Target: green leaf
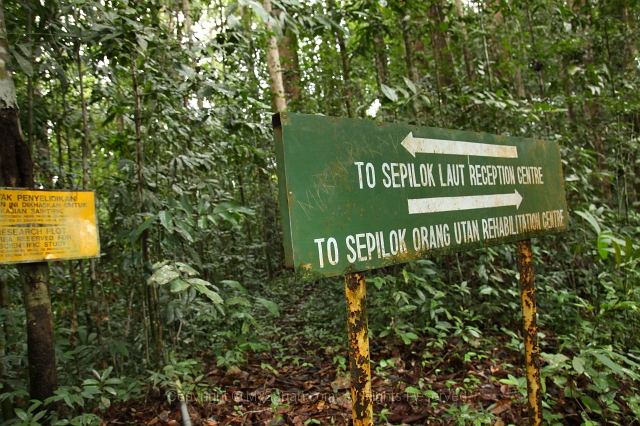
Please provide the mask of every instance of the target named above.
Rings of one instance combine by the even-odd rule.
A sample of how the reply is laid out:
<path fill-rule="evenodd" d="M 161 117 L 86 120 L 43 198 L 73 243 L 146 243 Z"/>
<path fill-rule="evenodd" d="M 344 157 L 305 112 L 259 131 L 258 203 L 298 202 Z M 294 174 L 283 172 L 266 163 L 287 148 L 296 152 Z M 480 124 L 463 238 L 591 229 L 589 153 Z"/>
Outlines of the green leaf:
<path fill-rule="evenodd" d="M 597 220 L 590 212 L 584 211 L 576 211 L 575 213 L 577 214 L 586 220 L 596 232 L 596 234 L 600 234 L 602 231 L 600 226 Z"/>
<path fill-rule="evenodd" d="M 257 2 L 252 0 L 248 0 L 248 2 L 247 2 L 250 7 L 258 16 L 263 22 L 268 22 L 269 20 L 269 16 L 261 4 Z"/>
<path fill-rule="evenodd" d="M 173 280 L 180 277 L 180 275 L 175 269 L 172 265 L 165 265 L 159 269 L 149 278 L 148 283 L 155 282 L 159 285 L 163 285 L 168 283 Z"/>
<path fill-rule="evenodd" d="M 609 246 L 609 242 L 611 241 L 605 233 L 602 233 L 598 235 L 597 242 L 597 247 L 598 253 L 603 260 L 606 260 L 609 254 L 609 251 L 607 250 Z"/>
<path fill-rule="evenodd" d="M 414 95 L 417 94 L 417 89 L 415 85 L 412 81 L 405 77 L 403 77 L 404 81 L 408 88 L 412 91 Z"/>
<path fill-rule="evenodd" d="M 587 408 L 591 411 L 598 414 L 602 414 L 602 411 L 600 406 L 596 400 L 595 400 L 591 397 L 587 395 L 582 395 L 580 398 L 581 401 L 585 406 Z"/>
<path fill-rule="evenodd" d="M 574 369 L 578 374 L 584 374 L 586 361 L 585 359 L 578 356 L 575 356 L 572 361 L 572 365 Z"/>
<path fill-rule="evenodd" d="M 136 34 L 136 38 L 139 46 L 140 46 L 141 52 L 142 52 L 146 51 L 148 43 L 147 42 L 145 38 L 140 34 Z"/>
<path fill-rule="evenodd" d="M 193 230 L 186 222 L 182 221 L 178 222 L 178 230 L 181 235 L 190 242 L 192 243 L 195 241 L 193 236 L 192 234 Z"/>
<path fill-rule="evenodd" d="M 271 314 L 277 317 L 281 316 L 280 315 L 279 310 L 277 304 L 273 302 L 263 298 L 256 298 L 257 302 L 261 304 L 267 308 Z"/>
<path fill-rule="evenodd" d="M 619 267 L 622 262 L 622 255 L 620 246 L 613 240 L 611 240 L 611 243 L 614 249 L 615 254 L 616 258 L 616 267 Z"/>
<path fill-rule="evenodd" d="M 435 391 L 431 390 L 425 390 L 424 393 L 424 395 L 431 399 L 440 400 L 440 397 Z"/>
<path fill-rule="evenodd" d="M 157 217 L 155 215 L 151 215 L 138 227 L 135 233 L 135 239 L 137 240 L 138 237 L 147 229 L 153 224 Z"/>
<path fill-rule="evenodd" d="M 562 365 L 568 361 L 569 359 L 568 357 L 562 354 L 552 354 L 544 353 L 544 352 L 540 354 L 540 356 L 549 362 L 552 366 L 557 367 L 561 366 Z"/>
<path fill-rule="evenodd" d="M 168 264 L 169 264 L 169 260 L 165 260 L 163 261 L 154 263 L 152 267 L 153 270 L 156 270 Z"/>
<path fill-rule="evenodd" d="M 240 205 L 234 201 L 227 201 L 219 204 L 214 208 L 213 213 L 219 213 L 227 211 L 232 211 L 239 207 L 240 207 Z"/>
<path fill-rule="evenodd" d="M 104 382 L 110 374 L 113 369 L 112 365 L 105 370 L 103 372 L 101 376 L 101 381 Z"/>
<path fill-rule="evenodd" d="M 492 288 L 488 286 L 484 286 L 480 291 L 480 294 L 487 295 L 492 293 L 493 291 L 493 289 Z"/>
<path fill-rule="evenodd" d="M 200 274 L 195 270 L 195 269 L 188 265 L 184 263 L 180 262 L 176 262 L 176 264 L 175 264 L 178 268 L 178 270 L 190 276 L 196 276 Z"/>
<path fill-rule="evenodd" d="M 381 84 L 381 88 L 384 95 L 393 102 L 396 102 L 398 99 L 398 97 L 394 89 L 393 89 L 389 87 L 384 84 Z"/>
<path fill-rule="evenodd" d="M 625 240 L 625 262 L 629 262 L 632 260 L 633 248 L 633 243 L 630 237 L 628 235 Z"/>
<path fill-rule="evenodd" d="M 238 9 L 239 5 L 237 1 L 232 1 L 225 9 L 225 13 L 224 11 L 225 17 L 227 17 L 233 13 Z"/>
<path fill-rule="evenodd" d="M 231 29 L 243 30 L 244 28 L 243 24 L 242 23 L 235 15 L 231 14 L 227 17 L 227 26 Z"/>
<path fill-rule="evenodd" d="M 199 278 L 190 278 L 186 281 L 193 285 L 201 285 L 207 287 L 212 287 L 217 290 L 217 288 L 207 281 Z"/>
<path fill-rule="evenodd" d="M 13 50 L 13 53 L 15 58 L 19 65 L 22 70 L 27 76 L 32 77 L 34 73 L 32 65 L 29 60 L 28 60 L 21 55 L 19 54 L 17 50 Z"/>
<path fill-rule="evenodd" d="M 124 342 L 116 340 L 115 342 L 114 340 L 114 345 L 117 351 L 126 357 L 129 357 L 129 353 L 127 348 Z M 108 383 L 112 380 L 121 380 L 119 379 L 113 378 L 108 380 L 104 383 Z"/>
<path fill-rule="evenodd" d="M 206 229 L 207 227 L 207 216 L 200 216 L 198 219 L 197 223 L 199 228 L 202 229 Z"/>
<path fill-rule="evenodd" d="M 109 408 L 111 404 L 110 400 L 106 397 L 104 396 L 100 396 L 100 401 L 102 405 L 103 405 L 105 409 L 107 409 Z"/>
<path fill-rule="evenodd" d="M 248 291 L 238 282 L 233 280 L 222 280 L 221 283 L 227 285 L 231 287 L 239 290 L 245 294 L 246 295 L 248 295 Z"/>
<path fill-rule="evenodd" d="M 227 299 L 226 304 L 229 305 L 241 305 L 250 307 L 251 305 L 250 301 L 243 297 L 232 297 L 234 298 Z"/>
<path fill-rule="evenodd" d="M 613 361 L 607 356 L 603 353 L 593 352 L 593 356 L 598 359 L 601 363 L 617 374 L 624 377 L 626 375 L 623 370 L 621 366 Z"/>
<path fill-rule="evenodd" d="M 405 388 L 404 392 L 408 394 L 419 395 L 423 394 L 422 393 L 419 389 L 412 386 L 407 386 L 409 387 Z"/>
<path fill-rule="evenodd" d="M 15 408 L 15 413 L 21 420 L 26 421 L 28 417 L 27 413 L 23 410 L 19 408 Z"/>
<path fill-rule="evenodd" d="M 40 420 L 47 412 L 43 410 L 35 414 L 31 420 L 31 424 L 35 425 L 39 425 L 38 420 Z"/>
<path fill-rule="evenodd" d="M 158 214 L 158 216 L 163 227 L 165 228 L 171 233 L 173 232 L 172 221 L 173 216 L 171 212 L 162 210 Z"/>
<path fill-rule="evenodd" d="M 224 302 L 222 298 L 215 292 L 211 290 L 205 286 L 200 284 L 192 284 L 195 289 L 202 294 L 209 298 L 213 303 L 218 304 L 223 304 Z"/>
<path fill-rule="evenodd" d="M 193 205 L 192 204 L 187 194 L 183 193 L 180 197 L 180 203 L 185 212 L 189 214 L 190 215 L 194 213 Z M 183 67 L 185 66 L 184 64 Z"/>
<path fill-rule="evenodd" d="M 189 288 L 190 288 L 190 284 L 180 279 L 177 279 L 171 282 L 170 291 L 174 293 L 181 292 Z"/>

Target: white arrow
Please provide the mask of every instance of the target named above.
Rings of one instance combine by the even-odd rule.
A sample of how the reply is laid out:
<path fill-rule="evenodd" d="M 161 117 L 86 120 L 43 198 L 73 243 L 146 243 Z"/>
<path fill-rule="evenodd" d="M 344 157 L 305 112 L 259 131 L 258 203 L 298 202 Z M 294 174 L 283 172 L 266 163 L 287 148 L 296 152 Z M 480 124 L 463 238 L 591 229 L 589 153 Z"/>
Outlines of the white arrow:
<path fill-rule="evenodd" d="M 492 157 L 511 158 L 518 158 L 517 147 L 515 146 L 496 145 L 470 142 L 445 140 L 413 137 L 412 132 L 411 131 L 401 143 L 408 151 L 414 158 L 416 153 L 439 154 Z"/>
<path fill-rule="evenodd" d="M 514 206 L 518 209 L 523 198 L 516 189 L 514 193 L 471 196 L 448 197 L 413 199 L 408 199 L 408 204 L 409 214 L 416 214 L 466 210 L 510 206 Z"/>

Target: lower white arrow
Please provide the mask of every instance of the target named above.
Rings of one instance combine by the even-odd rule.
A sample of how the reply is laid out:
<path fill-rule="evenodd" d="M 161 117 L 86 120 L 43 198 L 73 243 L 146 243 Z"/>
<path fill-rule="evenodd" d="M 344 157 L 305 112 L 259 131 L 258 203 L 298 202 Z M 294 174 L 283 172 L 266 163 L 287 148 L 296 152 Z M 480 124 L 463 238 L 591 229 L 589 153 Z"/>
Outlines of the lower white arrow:
<path fill-rule="evenodd" d="M 408 199 L 408 204 L 409 214 L 416 214 L 466 210 L 510 206 L 514 206 L 518 209 L 523 198 L 516 189 L 514 193 L 471 196 L 448 197 Z"/>

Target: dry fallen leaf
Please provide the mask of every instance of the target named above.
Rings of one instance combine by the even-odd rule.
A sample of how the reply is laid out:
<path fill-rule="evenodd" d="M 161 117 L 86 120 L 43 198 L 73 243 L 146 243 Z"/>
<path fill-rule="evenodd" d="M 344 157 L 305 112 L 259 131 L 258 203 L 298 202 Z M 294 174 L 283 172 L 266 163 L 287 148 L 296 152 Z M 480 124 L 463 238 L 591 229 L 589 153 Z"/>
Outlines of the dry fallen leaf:
<path fill-rule="evenodd" d="M 350 379 L 349 375 L 338 375 L 335 380 L 331 383 L 332 388 L 335 389 L 342 390 L 350 388 Z"/>
<path fill-rule="evenodd" d="M 499 401 L 493 406 L 495 407 L 490 408 L 489 411 L 495 414 L 499 414 L 506 411 L 511 407 L 512 401 L 508 399 L 504 399 Z"/>

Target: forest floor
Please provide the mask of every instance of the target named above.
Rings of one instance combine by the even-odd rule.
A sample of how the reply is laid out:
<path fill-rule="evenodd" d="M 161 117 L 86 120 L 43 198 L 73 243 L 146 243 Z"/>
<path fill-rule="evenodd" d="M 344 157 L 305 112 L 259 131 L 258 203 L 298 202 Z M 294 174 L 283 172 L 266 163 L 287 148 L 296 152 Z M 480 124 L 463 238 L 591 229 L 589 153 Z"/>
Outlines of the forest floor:
<path fill-rule="evenodd" d="M 204 374 L 199 392 L 187 397 L 193 426 L 262 425 L 272 426 L 285 425 L 303 426 L 317 424 L 348 425 L 351 419 L 347 352 L 345 346 L 327 344 L 329 332 L 324 333 L 308 323 L 315 318 L 319 324 L 326 313 L 326 300 L 316 286 L 310 285 L 300 291 L 287 293 L 291 299 L 277 320 L 263 330 L 271 343 L 271 350 L 248 352 L 246 363 L 232 368 L 219 367 L 211 355 L 201 354 Z M 527 405 L 521 392 L 525 377 L 523 356 L 505 333 L 465 340 L 456 337 L 417 340 L 406 346 L 401 340 L 371 339 L 372 392 L 374 400 L 374 420 L 376 424 L 477 425 L 528 425 Z M 176 391 L 161 389 L 155 395 L 149 394 L 146 399 L 132 401 L 127 406 L 112 407 L 105 415 L 105 424 L 183 425 Z M 574 399 L 565 399 L 562 392 L 547 391 L 556 394 L 554 412 L 562 414 L 562 425 L 582 424 L 580 408 Z M 333 318 L 334 323 L 347 318 Z"/>

